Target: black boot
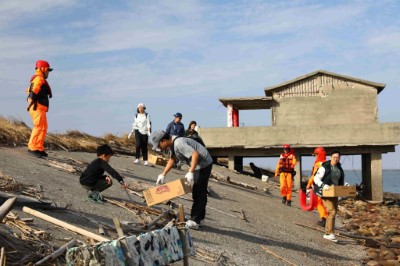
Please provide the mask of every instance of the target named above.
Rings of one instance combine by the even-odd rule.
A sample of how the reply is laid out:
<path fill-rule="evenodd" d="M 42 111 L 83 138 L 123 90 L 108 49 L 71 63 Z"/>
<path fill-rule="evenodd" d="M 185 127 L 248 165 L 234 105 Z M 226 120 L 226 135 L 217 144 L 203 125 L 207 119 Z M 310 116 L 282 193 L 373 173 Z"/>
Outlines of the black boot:
<path fill-rule="evenodd" d="M 326 218 L 320 218 L 322 219 L 318 221 L 317 224 L 322 227 L 325 227 L 326 222 Z"/>
<path fill-rule="evenodd" d="M 285 204 L 286 204 L 286 199 L 287 199 L 285 195 L 282 199 L 282 203 Z"/>
<path fill-rule="evenodd" d="M 291 206 L 291 201 L 289 199 L 286 203 L 287 206 Z"/>

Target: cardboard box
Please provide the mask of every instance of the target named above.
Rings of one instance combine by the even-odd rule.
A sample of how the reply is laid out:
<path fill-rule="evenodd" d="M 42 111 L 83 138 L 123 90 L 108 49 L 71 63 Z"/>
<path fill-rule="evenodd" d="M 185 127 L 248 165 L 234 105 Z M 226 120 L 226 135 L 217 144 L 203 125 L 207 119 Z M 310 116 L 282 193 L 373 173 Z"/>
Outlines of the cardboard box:
<path fill-rule="evenodd" d="M 148 189 L 143 192 L 145 198 L 148 206 L 152 206 L 159 203 L 164 202 L 177 197 L 188 193 L 192 191 L 190 186 L 186 184 L 186 179 L 182 178 L 183 179 L 178 179 L 174 181 L 166 183 L 162 185 L 151 188 Z"/>
<path fill-rule="evenodd" d="M 355 197 L 356 195 L 356 186 L 330 186 L 330 189 L 328 190 L 322 190 L 323 192 L 323 197 Z"/>
<path fill-rule="evenodd" d="M 165 166 L 167 164 L 168 160 L 165 159 L 160 156 L 156 156 L 151 154 L 148 154 L 148 162 L 155 165 Z"/>

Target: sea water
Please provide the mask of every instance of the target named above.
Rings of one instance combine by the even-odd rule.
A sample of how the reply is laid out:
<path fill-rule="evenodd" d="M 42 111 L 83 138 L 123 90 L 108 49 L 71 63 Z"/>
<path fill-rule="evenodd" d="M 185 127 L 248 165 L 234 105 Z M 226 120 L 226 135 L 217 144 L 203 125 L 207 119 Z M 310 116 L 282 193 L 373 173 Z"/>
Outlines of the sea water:
<path fill-rule="evenodd" d="M 390 170 L 383 169 L 382 173 L 383 175 L 383 191 L 386 192 L 399 193 L 400 195 L 400 169 L 396 169 Z M 351 185 L 357 184 L 361 184 L 362 180 L 361 170 L 344 170 L 345 174 L 345 182 L 349 183 Z M 307 171 L 303 171 L 303 175 L 308 176 L 311 174 Z"/>

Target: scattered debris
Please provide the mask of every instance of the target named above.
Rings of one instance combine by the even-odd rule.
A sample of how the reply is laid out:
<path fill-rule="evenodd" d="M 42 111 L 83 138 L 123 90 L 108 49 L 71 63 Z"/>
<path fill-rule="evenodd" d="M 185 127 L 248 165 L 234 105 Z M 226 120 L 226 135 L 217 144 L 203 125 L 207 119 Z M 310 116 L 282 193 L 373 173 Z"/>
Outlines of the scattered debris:
<path fill-rule="evenodd" d="M 290 265 L 296 266 L 297 265 L 293 263 L 281 256 L 268 249 L 266 246 L 262 245 L 260 245 L 263 250 L 272 255 L 276 257 Z"/>

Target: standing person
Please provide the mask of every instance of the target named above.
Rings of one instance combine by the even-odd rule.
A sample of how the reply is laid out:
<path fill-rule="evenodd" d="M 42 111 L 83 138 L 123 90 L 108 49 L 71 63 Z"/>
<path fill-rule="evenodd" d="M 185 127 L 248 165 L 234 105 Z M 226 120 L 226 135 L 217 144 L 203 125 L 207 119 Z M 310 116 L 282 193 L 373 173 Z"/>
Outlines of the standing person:
<path fill-rule="evenodd" d="M 197 121 L 191 121 L 189 124 L 188 128 L 185 132 L 185 137 L 192 138 L 198 142 L 205 147 L 205 145 L 203 141 L 196 130 L 197 123 L 195 122 Z"/>
<path fill-rule="evenodd" d="M 144 159 L 144 165 L 148 165 L 148 138 L 151 133 L 151 123 L 149 113 L 145 112 L 146 108 L 143 103 L 139 103 L 137 107 L 137 113 L 135 117 L 132 129 L 128 137 L 129 139 L 133 133 L 135 134 L 136 148 L 135 160 L 134 163 L 137 164 L 139 163 L 140 151 L 142 151 L 143 161 Z"/>
<path fill-rule="evenodd" d="M 296 163 L 296 159 L 294 155 L 294 150 L 290 148 L 290 144 L 284 144 L 283 149 L 284 153 L 281 154 L 278 163 L 276 167 L 275 176 L 280 176 L 280 191 L 282 198 L 282 203 L 288 205 L 286 206 L 291 206 L 292 189 L 294 172 L 294 168 Z"/>
<path fill-rule="evenodd" d="M 178 112 L 175 114 L 174 115 L 174 120 L 168 124 L 168 125 L 165 132 L 170 135 L 172 135 L 182 137 L 184 136 L 185 132 L 184 124 L 182 123 L 181 122 L 182 118 L 182 114 Z"/>
<path fill-rule="evenodd" d="M 185 133 L 184 123 L 181 123 L 182 118 L 182 114 L 178 112 L 175 114 L 174 115 L 174 120 L 168 124 L 165 132 L 170 135 L 173 136 L 183 137 Z M 178 158 L 173 165 L 177 170 L 181 170 L 182 163 Z"/>
<path fill-rule="evenodd" d="M 124 181 L 122 176 L 109 165 L 109 162 L 113 154 L 111 147 L 106 144 L 98 147 L 96 151 L 98 158 L 92 161 L 83 172 L 80 177 L 80 183 L 82 187 L 86 189 L 88 194 L 88 198 L 93 201 L 101 203 L 104 200 L 100 192 L 112 186 L 113 182 L 109 176 L 104 175 L 104 171 L 108 173 L 120 183 L 123 189 L 127 187 Z"/>
<path fill-rule="evenodd" d="M 29 112 L 33 122 L 33 126 L 28 145 L 28 152 L 37 157 L 46 157 L 49 155 L 45 152 L 44 143 L 48 128 L 47 118 L 46 114 L 49 108 L 49 98 L 52 98 L 52 93 L 51 88 L 46 79 L 48 78 L 50 72 L 53 70 L 47 61 L 41 60 L 36 61 L 35 73 L 30 80 L 30 87 L 25 91 L 29 94 L 27 99 L 28 103 L 27 111 Z"/>
<path fill-rule="evenodd" d="M 323 147 L 316 147 L 312 155 L 316 157 L 311 173 L 311 176 L 306 187 L 307 190 L 313 188 L 314 181 L 314 177 L 318 170 L 321 166 L 326 160 L 326 153 Z M 317 196 L 317 203 L 316 207 L 319 213 L 320 219 L 317 224 L 325 228 L 326 220 L 326 219 L 328 215 L 325 208 L 321 197 Z"/>
<path fill-rule="evenodd" d="M 322 190 L 329 190 L 330 186 L 335 185 L 333 186 L 344 185 L 344 172 L 341 166 L 340 161 L 340 157 L 341 155 L 339 151 L 333 151 L 331 155 L 330 161 L 325 161 L 322 165 L 318 170 L 314 177 L 314 184 L 315 182 L 314 190 L 316 195 L 323 198 L 322 200 L 328 214 L 326 221 L 325 230 L 325 234 L 323 238 L 337 243 L 334 233 L 335 217 L 337 213 L 338 207 L 338 197 L 322 197 Z"/>
<path fill-rule="evenodd" d="M 213 160 L 208 151 L 199 143 L 189 138 L 172 136 L 163 131 L 156 131 L 151 136 L 151 141 L 153 150 L 159 148 L 162 150 L 171 149 L 171 156 L 163 172 L 158 176 L 156 184 L 160 184 L 164 183 L 165 177 L 172 167 L 176 159 L 186 162 L 189 166 L 188 173 L 184 176 L 191 187 L 192 185 L 192 193 L 193 203 L 190 215 L 190 219 L 185 223 L 189 228 L 196 229 L 204 225 L 204 221 L 206 212 L 207 198 L 207 190 L 209 178 L 211 174 Z"/>

